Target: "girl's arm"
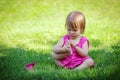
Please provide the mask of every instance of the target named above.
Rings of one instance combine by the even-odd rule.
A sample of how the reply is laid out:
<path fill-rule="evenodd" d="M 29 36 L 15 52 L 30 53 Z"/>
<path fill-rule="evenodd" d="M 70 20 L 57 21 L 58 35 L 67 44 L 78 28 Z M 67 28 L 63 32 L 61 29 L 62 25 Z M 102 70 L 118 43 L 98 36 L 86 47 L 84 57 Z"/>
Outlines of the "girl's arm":
<path fill-rule="evenodd" d="M 54 54 L 55 53 L 59 53 L 57 54 L 62 53 L 63 53 L 67 51 L 65 47 L 62 47 L 63 43 L 64 43 L 64 39 L 62 37 L 58 42 L 53 49 Z"/>
<path fill-rule="evenodd" d="M 88 50 L 89 50 L 88 46 L 88 42 L 87 41 L 83 44 L 82 48 L 78 47 L 77 45 L 73 45 L 72 43 L 72 45 L 76 50 L 80 56 L 84 56 L 82 57 L 88 56 Z"/>

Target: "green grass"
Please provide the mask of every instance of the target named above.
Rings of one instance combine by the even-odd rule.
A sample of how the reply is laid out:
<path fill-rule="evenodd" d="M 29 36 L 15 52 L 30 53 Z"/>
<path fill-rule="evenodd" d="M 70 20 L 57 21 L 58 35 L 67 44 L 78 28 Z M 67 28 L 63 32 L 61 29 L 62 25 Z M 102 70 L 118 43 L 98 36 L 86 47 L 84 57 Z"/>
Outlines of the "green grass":
<path fill-rule="evenodd" d="M 120 14 L 119 16 L 120 10 L 120 1 L 118 0 L 80 0 L 44 0 L 10 0 L 0 0 L 0 55 L 0 80 L 119 80 L 120 78 L 120 68 L 119 70 L 120 64 L 120 29 L 119 27 L 120 23 Z M 64 25 L 65 23 L 65 19 L 68 13 L 72 11 L 72 10 L 76 10 L 80 11 L 84 13 L 86 18 L 86 29 L 84 34 L 89 40 L 91 44 L 89 55 L 94 59 L 95 63 L 95 67 L 92 69 L 87 69 L 80 71 L 79 71 L 64 69 L 60 67 L 56 67 L 53 60 L 51 56 L 52 49 L 57 42 L 61 36 L 63 36 L 66 32 Z M 31 63 L 29 62 L 34 62 L 36 63 L 33 71 L 23 71 L 23 68 L 26 63 Z"/>

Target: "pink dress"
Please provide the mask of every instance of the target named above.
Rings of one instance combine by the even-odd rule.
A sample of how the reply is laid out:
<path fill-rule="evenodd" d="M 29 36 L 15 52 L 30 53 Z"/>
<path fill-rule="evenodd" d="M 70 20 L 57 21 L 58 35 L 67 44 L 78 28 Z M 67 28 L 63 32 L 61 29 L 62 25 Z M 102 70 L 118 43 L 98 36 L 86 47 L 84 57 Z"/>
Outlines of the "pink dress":
<path fill-rule="evenodd" d="M 70 68 L 70 69 L 75 67 L 83 63 L 86 59 L 91 58 L 89 56 L 83 57 L 79 55 L 73 47 L 71 47 L 72 49 L 72 54 L 67 56 L 63 59 L 60 61 L 62 67 L 66 68 Z M 86 40 L 88 43 L 89 44 L 89 42 L 88 41 L 83 35 L 80 39 L 79 43 L 76 45 L 79 46 L 81 49 L 83 44 Z M 65 41 L 70 39 L 71 38 L 67 35 L 66 35 L 62 38 L 64 38 L 64 44 L 63 45 L 67 42 Z M 88 45 L 88 46 L 89 46 L 90 45 Z"/>

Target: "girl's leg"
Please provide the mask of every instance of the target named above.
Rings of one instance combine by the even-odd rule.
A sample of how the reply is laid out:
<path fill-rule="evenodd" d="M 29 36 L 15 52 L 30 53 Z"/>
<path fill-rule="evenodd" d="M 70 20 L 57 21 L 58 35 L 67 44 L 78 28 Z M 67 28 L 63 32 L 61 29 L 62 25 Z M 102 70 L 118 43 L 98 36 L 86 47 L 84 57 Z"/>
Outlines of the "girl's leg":
<path fill-rule="evenodd" d="M 83 63 L 75 68 L 76 70 L 80 70 L 88 67 L 93 67 L 94 65 L 94 61 L 91 59 L 86 59 Z"/>
<path fill-rule="evenodd" d="M 53 52 L 52 54 L 52 58 L 53 58 L 55 63 L 57 66 L 61 66 L 60 61 L 60 60 L 64 58 L 69 54 L 67 53 L 63 53 L 57 54 Z"/>
<path fill-rule="evenodd" d="M 69 54 L 67 53 L 61 53 L 57 54 L 53 52 L 52 54 L 52 58 L 56 60 L 60 60 L 64 58 Z"/>
<path fill-rule="evenodd" d="M 54 61 L 57 66 L 61 66 L 61 64 L 59 60 L 55 60 L 54 58 Z"/>

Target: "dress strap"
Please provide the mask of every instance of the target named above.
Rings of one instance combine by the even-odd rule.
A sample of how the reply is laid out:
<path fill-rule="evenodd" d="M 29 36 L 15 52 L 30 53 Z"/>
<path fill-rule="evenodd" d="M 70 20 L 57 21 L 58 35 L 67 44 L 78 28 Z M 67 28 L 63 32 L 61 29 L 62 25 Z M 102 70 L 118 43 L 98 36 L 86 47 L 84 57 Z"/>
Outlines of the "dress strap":
<path fill-rule="evenodd" d="M 66 41 L 70 39 L 69 35 L 65 35 L 64 37 L 63 35 L 64 42 L 62 46 L 66 43 Z"/>
<path fill-rule="evenodd" d="M 88 46 L 88 48 L 90 48 L 90 44 L 87 38 L 83 36 L 82 36 L 78 45 L 82 48 L 82 46 L 87 40 Z"/>

